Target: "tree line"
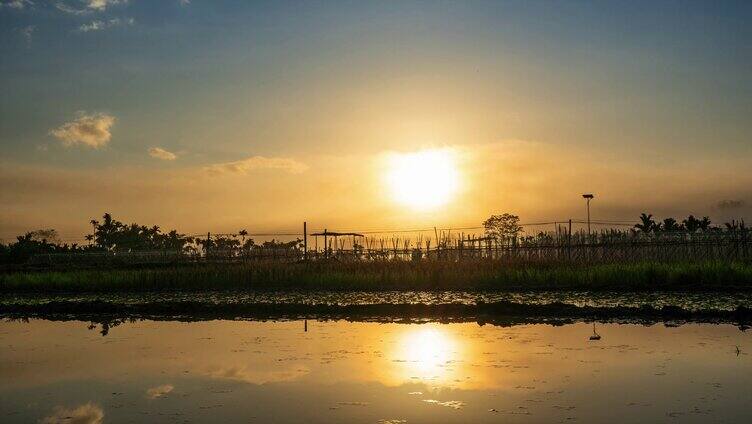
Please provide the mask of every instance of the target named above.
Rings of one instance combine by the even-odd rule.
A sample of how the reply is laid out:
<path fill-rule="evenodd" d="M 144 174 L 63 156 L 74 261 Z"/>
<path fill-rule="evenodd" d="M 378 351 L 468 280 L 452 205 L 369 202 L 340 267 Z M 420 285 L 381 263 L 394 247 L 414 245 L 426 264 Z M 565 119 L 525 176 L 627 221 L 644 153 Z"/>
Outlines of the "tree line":
<path fill-rule="evenodd" d="M 743 219 L 739 221 L 734 220 L 724 223 L 723 226 L 716 226 L 712 225 L 712 221 L 706 216 L 701 218 L 697 218 L 691 215 L 681 221 L 681 222 L 672 217 L 665 218 L 661 221 L 656 221 L 652 214 L 642 213 L 639 218 L 640 222 L 634 226 L 635 230 L 643 233 L 682 232 L 688 233 L 730 231 L 747 231 L 746 225 Z"/>
<path fill-rule="evenodd" d="M 92 232 L 85 236 L 86 244 L 62 243 L 54 229 L 45 229 L 29 232 L 16 238 L 15 242 L 0 245 L 0 264 L 19 264 L 27 262 L 31 257 L 41 254 L 111 252 L 171 251 L 183 254 L 194 254 L 236 256 L 271 250 L 302 251 L 302 239 L 284 242 L 272 239 L 258 245 L 243 228 L 233 235 L 222 235 L 210 237 L 194 237 L 179 233 L 175 230 L 164 231 L 158 226 L 145 226 L 134 223 L 126 224 L 117 220 L 110 213 L 105 213 L 100 220 L 91 220 Z M 627 231 L 608 229 L 591 236 L 602 242 L 622 240 L 632 237 L 662 237 L 673 234 L 681 235 L 706 233 L 710 234 L 729 233 L 746 235 L 749 231 L 743 220 L 727 222 L 720 226 L 715 226 L 707 216 L 697 218 L 691 215 L 680 221 L 671 217 L 658 221 L 652 214 L 642 213 L 637 224 Z M 553 242 L 555 233 L 541 232 L 536 235 L 522 235 L 523 229 L 518 215 L 506 213 L 499 215 L 493 215 L 483 222 L 485 236 L 504 244 L 523 245 L 549 244 Z"/>
<path fill-rule="evenodd" d="M 589 236 L 585 234 L 577 234 L 578 238 L 589 237 L 602 241 L 606 241 L 636 237 L 678 235 L 731 233 L 745 235 L 750 231 L 743 220 L 726 222 L 721 226 L 715 226 L 707 215 L 700 218 L 690 215 L 680 221 L 670 216 L 658 221 L 652 214 L 642 213 L 639 217 L 638 223 L 628 230 L 620 230 L 611 228 L 599 231 Z M 523 235 L 523 227 L 520 223 L 519 216 L 508 213 L 493 215 L 483 222 L 485 236 L 503 244 L 522 245 L 529 245 L 544 244 L 553 242 L 555 233 L 541 231 L 536 235 Z"/>
<path fill-rule="evenodd" d="M 45 254 L 109 252 L 170 251 L 186 254 L 196 253 L 200 250 L 207 254 L 214 252 L 225 254 L 238 255 L 261 250 L 276 249 L 300 249 L 303 240 L 298 239 L 286 242 L 271 240 L 258 244 L 251 238 L 247 238 L 248 230 L 240 229 L 236 235 L 225 235 L 202 238 L 189 236 L 179 233 L 175 230 L 164 231 L 158 226 L 146 226 L 135 223 L 127 224 L 117 220 L 110 213 L 105 213 L 100 220 L 91 220 L 92 232 L 84 237 L 88 244 L 62 243 L 55 229 L 45 229 L 33 231 L 17 237 L 15 242 L 4 244 L 0 243 L 0 264 L 23 264 L 35 255 Z"/>

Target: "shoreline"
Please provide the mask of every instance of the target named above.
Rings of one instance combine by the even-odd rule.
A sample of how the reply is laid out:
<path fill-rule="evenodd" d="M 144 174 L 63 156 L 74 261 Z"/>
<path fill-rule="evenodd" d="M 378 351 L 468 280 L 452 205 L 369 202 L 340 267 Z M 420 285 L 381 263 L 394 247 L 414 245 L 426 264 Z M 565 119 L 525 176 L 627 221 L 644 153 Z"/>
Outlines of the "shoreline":
<path fill-rule="evenodd" d="M 733 310 L 702 309 L 692 310 L 676 306 L 655 307 L 647 305 L 636 307 L 617 306 L 607 307 L 579 306 L 557 302 L 546 304 L 527 304 L 505 301 L 489 303 L 464 304 L 452 303 L 431 305 L 418 303 L 408 304 L 385 303 L 358 305 L 339 305 L 287 303 L 214 303 L 186 301 L 181 302 L 159 301 L 137 304 L 126 304 L 99 300 L 95 301 L 54 301 L 36 304 L 0 304 L 0 318 L 15 320 L 21 319 L 78 320 L 102 323 L 135 320 L 163 320 L 196 321 L 223 319 L 240 320 L 301 320 L 305 319 L 411 323 L 420 322 L 473 322 L 497 325 L 531 323 L 561 324 L 571 322 L 599 322 L 649 324 L 663 323 L 670 325 L 691 323 L 734 324 L 744 331 L 752 322 L 752 308 L 740 306 Z"/>

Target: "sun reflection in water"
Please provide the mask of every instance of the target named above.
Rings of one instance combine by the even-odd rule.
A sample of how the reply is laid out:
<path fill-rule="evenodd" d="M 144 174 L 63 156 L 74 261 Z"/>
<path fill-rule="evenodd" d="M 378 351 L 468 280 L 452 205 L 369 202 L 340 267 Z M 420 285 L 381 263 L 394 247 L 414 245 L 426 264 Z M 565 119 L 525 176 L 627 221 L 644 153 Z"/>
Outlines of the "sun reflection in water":
<path fill-rule="evenodd" d="M 404 378 L 426 380 L 430 380 L 434 382 L 440 382 L 446 380 L 450 371 L 447 367 L 455 360 L 456 345 L 453 339 L 444 331 L 438 328 L 431 327 L 412 330 L 404 334 L 400 342 L 401 351 L 398 356 L 404 364 Z"/>

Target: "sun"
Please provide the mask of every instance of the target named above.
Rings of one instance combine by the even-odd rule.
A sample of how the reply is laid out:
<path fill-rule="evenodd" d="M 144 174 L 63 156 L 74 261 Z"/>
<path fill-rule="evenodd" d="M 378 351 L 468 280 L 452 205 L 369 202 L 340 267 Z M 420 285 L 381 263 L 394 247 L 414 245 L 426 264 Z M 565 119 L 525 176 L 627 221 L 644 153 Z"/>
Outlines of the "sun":
<path fill-rule="evenodd" d="M 448 149 L 426 150 L 417 152 L 392 155 L 388 161 L 387 184 L 394 200 L 398 203 L 419 210 L 427 210 L 436 208 L 444 205 L 450 201 L 457 190 L 459 179 L 454 152 Z"/>

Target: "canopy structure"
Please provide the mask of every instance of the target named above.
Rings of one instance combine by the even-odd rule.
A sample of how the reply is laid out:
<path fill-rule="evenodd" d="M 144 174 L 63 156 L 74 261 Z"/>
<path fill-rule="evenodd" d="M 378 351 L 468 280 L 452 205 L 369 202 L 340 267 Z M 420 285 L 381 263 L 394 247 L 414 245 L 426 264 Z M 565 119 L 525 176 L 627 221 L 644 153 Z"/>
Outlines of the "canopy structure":
<path fill-rule="evenodd" d="M 324 253 L 327 258 L 331 249 L 330 250 L 328 243 L 328 237 L 335 237 L 335 246 L 336 248 L 337 238 L 340 237 L 352 237 L 353 239 L 352 243 L 354 247 L 356 244 L 355 237 L 364 237 L 364 235 L 359 233 L 349 232 L 331 232 L 326 229 L 322 232 L 310 234 L 316 237 L 320 236 L 324 236 Z"/>
<path fill-rule="evenodd" d="M 313 236 L 329 236 L 333 237 L 348 236 L 360 237 L 364 237 L 364 234 L 345 232 L 329 232 L 325 230 L 324 232 L 310 234 Z"/>

